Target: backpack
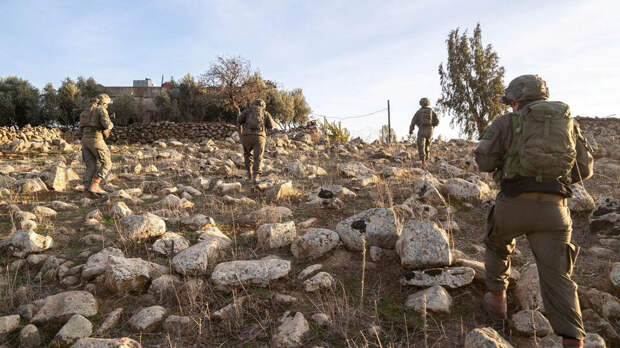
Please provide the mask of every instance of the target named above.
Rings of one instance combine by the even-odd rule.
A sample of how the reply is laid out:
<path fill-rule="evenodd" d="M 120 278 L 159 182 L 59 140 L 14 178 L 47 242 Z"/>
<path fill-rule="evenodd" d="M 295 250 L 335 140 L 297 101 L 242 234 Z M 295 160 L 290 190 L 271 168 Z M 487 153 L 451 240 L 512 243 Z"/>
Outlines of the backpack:
<path fill-rule="evenodd" d="M 522 109 L 512 114 L 513 137 L 505 159 L 502 171 L 502 179 L 510 179 L 516 176 L 533 177 L 539 182 L 546 180 L 559 180 L 566 183 L 571 183 L 571 172 L 576 160 L 576 135 L 574 131 L 574 123 L 567 104 L 557 101 L 537 101 L 527 105 Z"/>
<path fill-rule="evenodd" d="M 432 110 L 430 108 L 426 110 L 424 111 L 426 111 L 421 120 L 420 123 L 421 126 L 425 126 L 428 127 L 433 126 Z"/>
<path fill-rule="evenodd" d="M 245 126 L 249 131 L 258 132 L 263 132 L 265 127 L 265 118 L 264 109 L 255 106 L 251 106 L 251 110 L 248 115 L 246 119 Z"/>

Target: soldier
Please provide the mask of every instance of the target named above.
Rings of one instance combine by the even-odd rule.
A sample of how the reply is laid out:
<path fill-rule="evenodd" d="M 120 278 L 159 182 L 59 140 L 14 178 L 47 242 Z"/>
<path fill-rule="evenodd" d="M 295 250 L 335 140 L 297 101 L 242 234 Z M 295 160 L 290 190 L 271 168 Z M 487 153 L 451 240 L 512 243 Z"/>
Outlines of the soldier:
<path fill-rule="evenodd" d="M 418 127 L 417 144 L 419 157 L 422 162 L 422 167 L 426 169 L 426 162 L 429 158 L 430 150 L 430 145 L 432 140 L 433 128 L 437 126 L 439 122 L 437 115 L 429 106 L 430 102 L 428 98 L 422 98 L 419 102 L 421 107 L 415 114 L 410 125 L 409 134 L 412 135 L 416 126 Z"/>
<path fill-rule="evenodd" d="M 511 106 L 513 112 L 498 117 L 482 135 L 481 140 L 475 151 L 475 158 L 480 171 L 493 172 L 501 188 L 487 219 L 485 266 L 488 291 L 483 298 L 483 308 L 495 319 L 504 320 L 507 315 L 506 292 L 511 264 L 510 257 L 515 247 L 515 237 L 525 234 L 536 259 L 545 313 L 556 333 L 563 337 L 563 347 L 582 347 L 585 334 L 577 292 L 577 285 L 571 279 L 574 264 L 580 248 L 571 242 L 572 223 L 566 199 L 571 196 L 570 184 L 585 180 L 592 176 L 593 162 L 589 146 L 581 134 L 578 124 L 572 119 L 568 105 L 555 101 L 548 101 L 548 91 L 545 81 L 537 75 L 522 75 L 511 81 L 501 101 Z"/>
<path fill-rule="evenodd" d="M 104 140 L 108 138 L 111 132 L 113 125 L 107 111 L 107 106 L 113 102 L 107 94 L 103 93 L 95 98 L 89 108 L 83 111 L 80 115 L 80 119 L 79 123 L 81 136 L 82 153 L 86 168 L 84 175 L 84 194 L 87 196 L 106 193 L 99 185 L 103 179 L 105 179 L 112 165 L 109 150 Z"/>
<path fill-rule="evenodd" d="M 270 113 L 265 110 L 266 103 L 261 99 L 256 99 L 251 105 L 238 115 L 237 120 L 241 142 L 244 150 L 245 165 L 247 170 L 248 180 L 253 180 L 254 184 L 258 181 L 262 172 L 262 162 L 265 145 L 266 129 L 270 129 L 274 128 L 274 122 Z"/>

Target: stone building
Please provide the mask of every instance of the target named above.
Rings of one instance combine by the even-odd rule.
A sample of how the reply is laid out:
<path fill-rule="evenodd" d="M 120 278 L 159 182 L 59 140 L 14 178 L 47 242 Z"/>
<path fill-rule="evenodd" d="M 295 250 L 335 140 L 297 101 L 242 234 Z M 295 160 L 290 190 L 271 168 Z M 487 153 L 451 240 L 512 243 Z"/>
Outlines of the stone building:
<path fill-rule="evenodd" d="M 135 101 L 142 108 L 144 115 L 144 121 L 149 121 L 156 112 L 157 110 L 155 103 L 155 98 L 162 92 L 162 87 L 153 86 L 152 80 L 148 77 L 143 80 L 133 80 L 133 86 L 107 86 L 103 88 L 104 93 L 107 93 L 113 100 L 124 95 L 133 96 Z"/>

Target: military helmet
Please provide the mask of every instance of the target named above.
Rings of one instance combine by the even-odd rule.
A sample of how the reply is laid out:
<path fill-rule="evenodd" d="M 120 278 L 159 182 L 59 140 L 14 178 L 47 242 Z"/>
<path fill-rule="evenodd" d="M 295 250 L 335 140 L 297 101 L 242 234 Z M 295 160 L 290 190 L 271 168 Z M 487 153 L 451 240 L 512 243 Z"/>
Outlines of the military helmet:
<path fill-rule="evenodd" d="M 541 100 L 545 100 L 549 98 L 549 92 L 545 82 L 539 75 L 522 75 L 514 79 L 513 79 L 505 90 L 505 94 L 501 99 L 502 103 L 509 105 L 513 102 L 519 102 Z"/>
<path fill-rule="evenodd" d="M 266 104 L 264 100 L 259 98 L 255 100 L 253 104 L 256 106 L 261 107 L 266 107 Z"/>
<path fill-rule="evenodd" d="M 425 106 L 429 106 L 430 104 L 430 100 L 427 98 L 425 97 L 420 99 L 419 104 L 424 107 Z"/>
<path fill-rule="evenodd" d="M 105 93 L 101 93 L 96 98 L 98 103 L 102 105 L 105 104 L 112 104 L 113 102 L 109 95 Z"/>

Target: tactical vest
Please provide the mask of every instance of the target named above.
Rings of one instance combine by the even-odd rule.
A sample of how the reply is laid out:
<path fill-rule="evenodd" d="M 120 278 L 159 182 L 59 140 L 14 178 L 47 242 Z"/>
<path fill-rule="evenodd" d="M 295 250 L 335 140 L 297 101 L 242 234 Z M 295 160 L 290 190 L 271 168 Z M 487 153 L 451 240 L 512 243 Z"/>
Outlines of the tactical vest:
<path fill-rule="evenodd" d="M 252 106 L 250 107 L 252 108 L 247 116 L 244 126 L 244 133 L 249 134 L 263 134 L 265 131 L 265 113 L 264 108 L 260 107 Z"/>
<path fill-rule="evenodd" d="M 528 177 L 534 177 L 539 182 L 550 180 L 558 180 L 570 184 L 571 172 L 576 160 L 576 136 L 573 122 L 568 105 L 558 101 L 537 101 L 529 104 L 511 115 L 512 127 L 512 140 L 504 161 L 504 165 L 500 173 L 502 179 L 510 179 L 517 176 Z"/>

